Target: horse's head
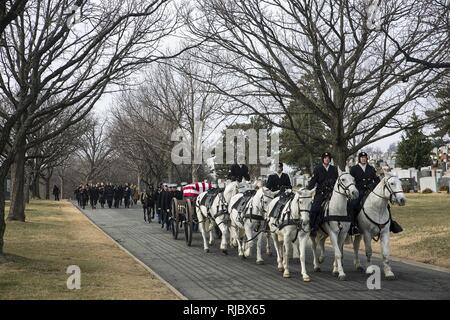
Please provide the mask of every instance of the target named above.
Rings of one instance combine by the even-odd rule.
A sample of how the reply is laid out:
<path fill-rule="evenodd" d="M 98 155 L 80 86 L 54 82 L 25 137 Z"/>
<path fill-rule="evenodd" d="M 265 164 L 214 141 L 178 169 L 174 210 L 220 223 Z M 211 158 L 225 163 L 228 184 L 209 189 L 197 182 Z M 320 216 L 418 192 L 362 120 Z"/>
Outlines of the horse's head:
<path fill-rule="evenodd" d="M 252 200 L 252 204 L 255 209 L 256 207 L 259 213 L 260 211 L 265 218 L 267 212 L 268 212 L 270 202 L 274 199 L 275 195 L 276 194 L 269 189 L 265 187 L 260 187 L 257 191 L 255 195 Z"/>
<path fill-rule="evenodd" d="M 310 218 L 310 212 L 312 204 L 313 199 L 313 195 L 315 191 L 316 190 L 310 190 L 303 188 L 298 191 L 297 191 L 293 201 L 297 202 L 298 206 L 300 219 L 302 220 L 302 226 L 304 231 L 307 232 L 309 231 L 310 223 L 309 224 Z"/>
<path fill-rule="evenodd" d="M 336 188 L 338 192 L 342 192 L 343 193 L 350 199 L 357 199 L 359 195 L 359 193 L 355 185 L 355 179 L 350 173 L 343 171 L 342 172 L 340 168 L 338 168 L 338 178 L 336 181 L 335 188 Z"/>
<path fill-rule="evenodd" d="M 383 190 L 383 195 L 387 198 L 392 202 L 397 202 L 400 206 L 404 206 L 406 203 L 406 198 L 404 194 L 400 179 L 395 175 L 388 172 L 386 172 L 384 177 L 383 180 L 384 185 Z"/>

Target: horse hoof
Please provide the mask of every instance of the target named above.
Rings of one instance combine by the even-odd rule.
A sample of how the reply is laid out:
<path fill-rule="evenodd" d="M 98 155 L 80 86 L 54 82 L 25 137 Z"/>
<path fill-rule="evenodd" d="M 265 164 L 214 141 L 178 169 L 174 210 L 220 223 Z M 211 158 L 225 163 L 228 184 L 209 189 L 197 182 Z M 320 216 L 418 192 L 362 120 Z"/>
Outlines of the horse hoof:
<path fill-rule="evenodd" d="M 319 267 L 315 267 L 314 270 L 314 272 L 321 272 L 321 268 Z"/>
<path fill-rule="evenodd" d="M 290 278 L 290 276 L 291 278 L 290 273 L 284 273 L 283 276 L 285 278 Z"/>
<path fill-rule="evenodd" d="M 282 267 L 278 267 L 278 269 L 276 269 L 280 272 L 283 272 L 284 270 L 284 268 Z"/>
<path fill-rule="evenodd" d="M 240 257 L 243 261 L 244 260 L 247 258 L 243 255 L 240 255 Z"/>
<path fill-rule="evenodd" d="M 228 255 L 228 251 L 225 249 L 223 249 L 222 252 L 224 255 Z"/>
<path fill-rule="evenodd" d="M 386 280 L 395 280 L 395 275 L 392 273 L 388 273 L 390 274 L 386 274 L 385 277 Z"/>
<path fill-rule="evenodd" d="M 333 274 L 332 272 L 333 276 L 338 277 L 339 276 L 339 272 L 337 271 L 333 271 Z"/>
<path fill-rule="evenodd" d="M 346 276 L 344 275 L 339 275 L 338 278 L 338 280 L 343 281 L 347 280 L 346 279 Z"/>
<path fill-rule="evenodd" d="M 256 261 L 256 264 L 259 265 L 264 265 L 264 261 L 262 260 L 258 261 Z"/>
<path fill-rule="evenodd" d="M 310 282 L 311 280 L 309 276 L 305 276 L 304 278 L 303 276 L 303 281 L 306 282 Z"/>
<path fill-rule="evenodd" d="M 208 249 L 204 249 L 205 254 L 206 253 L 209 253 L 211 251 Z"/>
<path fill-rule="evenodd" d="M 324 257 L 319 257 L 318 260 L 318 261 L 321 265 L 324 261 Z"/>

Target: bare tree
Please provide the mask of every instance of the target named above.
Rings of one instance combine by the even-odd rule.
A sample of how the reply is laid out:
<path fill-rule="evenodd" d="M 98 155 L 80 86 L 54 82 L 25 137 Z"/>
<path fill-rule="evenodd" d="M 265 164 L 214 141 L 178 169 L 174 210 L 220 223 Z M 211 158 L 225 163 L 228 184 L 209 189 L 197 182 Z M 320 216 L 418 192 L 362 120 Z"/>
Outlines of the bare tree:
<path fill-rule="evenodd" d="M 78 171 L 84 183 L 91 182 L 101 177 L 102 175 L 107 169 L 115 158 L 110 142 L 109 136 L 106 125 L 107 125 L 107 121 L 96 118 L 91 118 L 87 120 L 88 124 L 87 128 L 80 138 L 79 146 L 76 154 L 79 160 L 79 169 Z"/>
<path fill-rule="evenodd" d="M 220 0 L 198 0 L 196 9 L 187 14 L 191 33 L 206 41 L 197 56 L 202 62 L 217 65 L 223 71 L 213 81 L 205 80 L 208 84 L 213 84 L 216 90 L 238 102 L 238 107 L 229 108 L 228 114 L 259 115 L 276 126 L 292 131 L 300 146 L 312 152 L 317 144 L 328 144 L 335 155 L 335 160 L 343 168 L 348 157 L 367 145 L 403 130 L 402 117 L 416 107 L 415 102 L 433 92 L 434 85 L 449 73 L 446 69 L 432 70 L 421 64 L 409 63 L 404 53 L 417 56 L 429 62 L 438 63 L 445 62 L 449 55 L 448 37 L 430 26 L 435 18 L 428 14 L 441 8 L 430 1 L 381 1 L 379 23 L 386 32 L 394 35 L 402 50 L 392 43 L 386 33 L 372 27 L 373 18 L 369 16 L 367 1 L 357 0 L 328 1 L 324 0 L 240 0 L 236 1 Z M 308 135 L 307 131 L 299 129 L 294 116 L 305 111 L 315 115 L 323 122 L 328 133 L 324 135 Z M 331 136 L 332 140 L 324 140 L 325 136 Z M 286 121 L 279 121 L 283 114 Z M 381 133 L 383 127 L 390 130 Z M 299 108 L 289 108 L 290 104 Z"/>
<path fill-rule="evenodd" d="M 3 32 L 11 22 L 17 18 L 25 8 L 26 4 L 27 4 L 28 0 L 5 0 L 0 3 L 0 36 Z"/>
<path fill-rule="evenodd" d="M 15 20 L 11 22 L 0 37 L 0 95 L 6 107 L 1 109 L 2 127 L 0 138 L 0 154 L 4 155 L 0 168 L 0 181 L 4 181 L 12 162 L 16 163 L 16 174 L 23 177 L 26 139 L 27 135 L 63 111 L 70 108 L 71 116 L 61 123 L 49 134 L 34 141 L 36 144 L 55 137 L 71 126 L 83 119 L 102 95 L 114 89 L 113 85 L 120 84 L 142 65 L 171 57 L 159 51 L 159 45 L 163 39 L 177 28 L 179 23 L 168 0 L 108 2 L 105 6 L 89 1 L 57 1 L 29 0 L 26 8 Z M 0 182 L 0 255 L 3 249 L 4 219 L 4 185 Z M 83 11 L 82 20 L 78 25 L 73 26 L 73 4 Z M 14 192 L 23 192 L 23 188 L 18 185 Z"/>

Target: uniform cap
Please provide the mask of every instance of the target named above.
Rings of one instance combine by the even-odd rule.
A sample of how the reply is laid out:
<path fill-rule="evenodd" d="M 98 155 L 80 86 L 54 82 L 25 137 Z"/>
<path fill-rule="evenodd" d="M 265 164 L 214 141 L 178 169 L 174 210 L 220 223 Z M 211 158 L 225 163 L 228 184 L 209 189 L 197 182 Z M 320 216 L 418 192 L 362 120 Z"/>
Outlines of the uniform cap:
<path fill-rule="evenodd" d="M 321 158 L 322 160 L 326 157 L 329 157 L 331 160 L 332 156 L 331 153 L 327 152 L 326 152 L 322 154 Z"/>
<path fill-rule="evenodd" d="M 358 158 L 364 157 L 368 157 L 367 153 L 365 152 L 360 152 L 358 156 Z"/>

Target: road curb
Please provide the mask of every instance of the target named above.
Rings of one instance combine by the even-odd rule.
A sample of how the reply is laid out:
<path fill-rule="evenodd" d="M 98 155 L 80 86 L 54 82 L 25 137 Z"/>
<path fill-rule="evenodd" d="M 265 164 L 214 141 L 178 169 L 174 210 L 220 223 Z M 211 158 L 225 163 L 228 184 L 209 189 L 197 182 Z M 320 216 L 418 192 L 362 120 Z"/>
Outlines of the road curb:
<path fill-rule="evenodd" d="M 105 236 L 111 240 L 122 250 L 130 256 L 137 262 L 146 269 L 149 273 L 153 275 L 164 284 L 179 298 L 182 300 L 187 300 L 189 299 L 185 296 L 168 282 L 164 279 L 157 273 L 147 265 L 135 256 L 129 251 L 114 239 L 102 229 L 92 221 L 90 217 L 83 212 L 79 207 L 70 201 L 67 201 L 75 208 L 84 216 L 85 216 L 92 225 L 97 229 L 102 232 Z"/>
<path fill-rule="evenodd" d="M 389 260 L 403 263 L 417 267 L 418 267 L 435 271 L 445 272 L 450 274 L 450 269 L 448 268 L 433 265 L 420 262 L 393 256 L 389 256 Z M 382 260 L 382 255 L 378 253 L 372 252 L 372 256 Z M 352 254 L 353 256 L 353 249 L 347 248 L 344 247 L 344 251 L 345 251 Z M 359 250 L 359 254 L 365 255 L 365 251 Z M 330 245 L 326 245 L 330 248 L 332 248 Z"/>

